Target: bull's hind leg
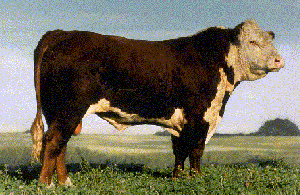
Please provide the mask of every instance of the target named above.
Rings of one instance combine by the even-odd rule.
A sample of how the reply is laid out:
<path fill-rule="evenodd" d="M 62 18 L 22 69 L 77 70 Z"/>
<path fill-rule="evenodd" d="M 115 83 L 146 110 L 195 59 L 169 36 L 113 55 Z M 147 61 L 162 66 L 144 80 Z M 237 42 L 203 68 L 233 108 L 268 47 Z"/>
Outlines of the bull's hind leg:
<path fill-rule="evenodd" d="M 41 172 L 39 180 L 42 184 L 51 185 L 53 173 L 54 173 L 55 169 L 57 170 L 58 182 L 63 185 L 71 185 L 70 179 L 68 178 L 67 173 L 65 162 L 65 154 L 68 140 L 69 140 L 79 122 L 73 121 L 75 120 L 63 120 L 62 121 L 56 120 L 49 125 L 49 130 L 47 131 L 43 141 L 43 163 Z"/>
<path fill-rule="evenodd" d="M 65 158 L 67 146 L 67 144 L 65 144 L 62 148 L 62 149 L 59 155 L 57 156 L 56 161 L 56 169 L 57 173 L 58 181 L 60 185 L 72 186 L 72 183 L 68 175 L 66 167 Z"/>

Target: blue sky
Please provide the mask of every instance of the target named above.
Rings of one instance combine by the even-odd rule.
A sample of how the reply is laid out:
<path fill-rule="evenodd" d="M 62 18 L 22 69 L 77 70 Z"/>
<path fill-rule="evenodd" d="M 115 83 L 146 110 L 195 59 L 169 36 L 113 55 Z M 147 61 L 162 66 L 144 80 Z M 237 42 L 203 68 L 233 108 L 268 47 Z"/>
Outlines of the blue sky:
<path fill-rule="evenodd" d="M 265 78 L 252 82 L 244 82 L 236 88 L 227 105 L 225 114 L 217 132 L 235 133 L 240 132 L 247 133 L 255 131 L 262 125 L 264 121 L 278 117 L 290 119 L 300 127 L 300 66 L 299 46 L 300 38 L 300 9 L 298 1 L 248 1 L 244 0 L 234 1 L 146 1 L 109 1 L 101 2 L 92 0 L 82 1 L 33 1 L 3 1 L 0 8 L 1 17 L 0 54 L 0 132 L 15 131 L 23 131 L 29 128 L 36 112 L 35 94 L 33 82 L 33 51 L 42 35 L 49 30 L 59 29 L 68 30 L 82 30 L 93 31 L 98 33 L 118 35 L 137 39 L 160 40 L 193 34 L 202 29 L 212 26 L 224 26 L 232 28 L 247 19 L 254 18 L 264 30 L 273 30 L 276 35 L 275 44 L 285 61 L 287 66 L 278 73 L 271 73 Z M 83 133 L 110 133 L 115 132 L 114 128 L 95 116 L 91 115 L 84 119 Z M 160 129 L 152 126 L 138 126 L 127 130 L 126 133 L 152 133 Z"/>

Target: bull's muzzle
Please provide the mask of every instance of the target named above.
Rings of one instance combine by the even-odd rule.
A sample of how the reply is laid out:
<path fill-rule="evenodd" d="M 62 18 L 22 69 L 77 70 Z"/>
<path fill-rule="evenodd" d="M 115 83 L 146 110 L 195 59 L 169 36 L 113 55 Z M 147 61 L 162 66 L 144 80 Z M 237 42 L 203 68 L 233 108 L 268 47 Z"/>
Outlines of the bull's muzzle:
<path fill-rule="evenodd" d="M 277 72 L 282 68 L 284 67 L 284 60 L 281 58 L 275 58 L 273 63 L 271 67 L 268 67 L 266 73 L 271 72 Z"/>
<path fill-rule="evenodd" d="M 275 70 L 272 72 L 276 71 L 280 71 L 278 70 L 284 67 L 284 60 L 281 58 L 275 58 L 274 63 L 274 68 L 273 69 Z"/>

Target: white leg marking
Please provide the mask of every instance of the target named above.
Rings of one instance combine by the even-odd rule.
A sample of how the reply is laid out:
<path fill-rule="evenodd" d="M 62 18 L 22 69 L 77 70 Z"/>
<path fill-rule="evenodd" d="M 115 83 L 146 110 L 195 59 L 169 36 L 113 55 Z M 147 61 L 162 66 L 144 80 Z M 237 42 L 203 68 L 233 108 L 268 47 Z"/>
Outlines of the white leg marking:
<path fill-rule="evenodd" d="M 73 186 L 72 182 L 71 181 L 70 177 L 67 177 L 67 178 L 64 184 L 66 186 Z"/>
<path fill-rule="evenodd" d="M 46 188 L 50 189 L 51 188 L 55 187 L 55 184 L 53 182 L 53 180 L 49 186 L 48 184 Z"/>

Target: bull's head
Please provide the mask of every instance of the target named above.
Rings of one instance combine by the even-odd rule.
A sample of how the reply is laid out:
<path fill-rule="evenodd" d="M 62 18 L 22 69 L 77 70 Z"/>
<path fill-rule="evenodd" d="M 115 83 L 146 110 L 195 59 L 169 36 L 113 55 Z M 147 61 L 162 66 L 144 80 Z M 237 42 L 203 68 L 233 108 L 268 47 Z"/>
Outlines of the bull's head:
<path fill-rule="evenodd" d="M 271 31 L 266 32 L 262 30 L 254 20 L 246 20 L 246 21 L 235 27 L 236 35 L 236 45 L 238 49 L 237 53 L 238 57 L 238 67 L 234 67 L 239 69 L 241 80 L 255 80 L 264 77 L 267 73 L 272 72 L 276 72 L 284 66 L 283 60 L 273 45 L 273 39 L 275 38 L 275 34 Z"/>

